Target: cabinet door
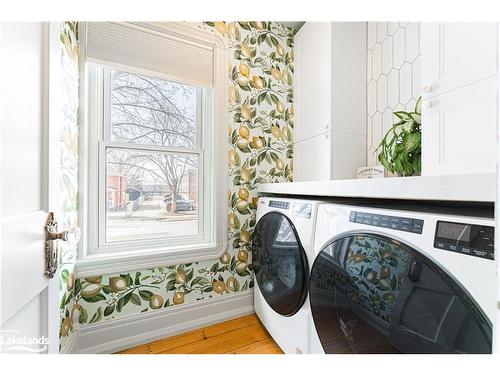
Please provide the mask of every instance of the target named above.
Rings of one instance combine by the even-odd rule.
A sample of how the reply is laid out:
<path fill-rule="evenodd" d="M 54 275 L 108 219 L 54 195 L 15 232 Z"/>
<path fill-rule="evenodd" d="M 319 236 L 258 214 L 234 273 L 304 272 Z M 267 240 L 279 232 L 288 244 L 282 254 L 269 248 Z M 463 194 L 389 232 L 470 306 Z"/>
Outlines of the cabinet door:
<path fill-rule="evenodd" d="M 330 127 L 331 117 L 331 39 L 332 34 L 331 23 L 313 22 L 306 22 L 296 34 L 294 47 L 295 55 L 295 73 L 294 71 L 296 114 L 295 138 L 297 142 L 325 132 Z"/>
<path fill-rule="evenodd" d="M 351 179 L 357 179 L 357 169 L 366 165 L 366 136 L 333 131 L 332 132 L 332 180 Z"/>
<path fill-rule="evenodd" d="M 497 101 L 496 89 L 496 76 L 463 88 L 446 93 L 424 101 L 422 111 L 422 175 L 460 174 L 471 173 L 495 173 L 497 143 L 496 124 Z"/>
<path fill-rule="evenodd" d="M 306 181 L 327 180 L 331 180 L 331 137 L 329 133 L 326 133 L 295 143 L 294 148 L 294 181 Z"/>
<path fill-rule="evenodd" d="M 422 23 L 421 31 L 422 72 L 421 77 L 424 99 L 471 84 L 495 75 L 497 68 L 496 56 L 497 46 L 497 28 L 495 23 Z"/>

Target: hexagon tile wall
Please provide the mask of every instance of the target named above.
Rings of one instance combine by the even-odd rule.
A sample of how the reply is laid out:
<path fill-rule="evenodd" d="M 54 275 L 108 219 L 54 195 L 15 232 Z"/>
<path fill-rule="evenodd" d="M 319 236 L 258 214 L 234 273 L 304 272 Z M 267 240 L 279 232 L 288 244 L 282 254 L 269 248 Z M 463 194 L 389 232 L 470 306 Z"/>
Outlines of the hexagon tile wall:
<path fill-rule="evenodd" d="M 397 110 L 411 110 L 415 105 L 416 101 L 421 94 L 421 85 L 420 78 L 421 64 L 420 41 L 420 24 L 405 22 L 368 22 L 367 32 L 367 166 L 374 166 L 379 164 L 375 151 L 384 135 L 394 122 L 393 112 Z"/>

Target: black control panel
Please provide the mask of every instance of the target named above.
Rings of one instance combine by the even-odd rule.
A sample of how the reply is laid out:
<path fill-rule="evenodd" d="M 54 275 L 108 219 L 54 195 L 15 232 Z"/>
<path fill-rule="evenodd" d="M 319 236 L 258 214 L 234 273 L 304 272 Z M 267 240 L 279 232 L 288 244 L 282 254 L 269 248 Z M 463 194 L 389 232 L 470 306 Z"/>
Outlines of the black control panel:
<path fill-rule="evenodd" d="M 290 202 L 287 202 L 270 200 L 268 206 L 274 208 L 285 209 L 289 209 L 290 206 Z"/>
<path fill-rule="evenodd" d="M 420 219 L 414 219 L 410 218 L 376 214 L 361 212 L 351 211 L 349 220 L 353 222 L 373 226 L 414 233 L 421 234 L 423 229 L 424 221 Z"/>
<path fill-rule="evenodd" d="M 438 221 L 436 225 L 436 231 L 434 241 L 435 248 L 483 258 L 493 260 L 494 258 L 494 226 L 475 225 L 462 223 Z"/>

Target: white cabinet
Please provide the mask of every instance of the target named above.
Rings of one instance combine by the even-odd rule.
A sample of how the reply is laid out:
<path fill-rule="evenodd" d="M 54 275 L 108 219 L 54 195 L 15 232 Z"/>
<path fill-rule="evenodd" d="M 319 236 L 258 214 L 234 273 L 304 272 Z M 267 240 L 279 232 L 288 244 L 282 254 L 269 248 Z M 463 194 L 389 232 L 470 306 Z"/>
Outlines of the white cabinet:
<path fill-rule="evenodd" d="M 494 173 L 496 164 L 497 84 L 497 62 L 496 58 L 497 48 L 497 32 L 495 24 L 481 23 L 423 23 L 421 41 L 422 49 L 422 84 L 423 88 L 422 117 L 422 175 L 436 175 L 474 173 Z"/>
<path fill-rule="evenodd" d="M 302 181 L 356 178 L 357 167 L 366 165 L 366 23 L 360 22 L 325 23 L 315 22 L 306 22 L 296 34 L 294 47 L 295 53 L 295 105 L 296 111 L 294 161 L 294 181 Z"/>
<path fill-rule="evenodd" d="M 331 119 L 330 115 L 331 97 L 331 41 L 332 23 L 306 22 L 295 36 L 294 51 L 295 55 L 294 88 L 294 98 L 296 114 L 295 141 L 299 142 L 329 130 Z"/>
<path fill-rule="evenodd" d="M 332 157 L 332 164 L 331 168 L 332 172 L 332 179 L 357 179 L 357 168 L 361 167 L 366 165 L 366 144 L 367 140 L 365 135 L 353 134 L 334 130 L 331 137 Z"/>
<path fill-rule="evenodd" d="M 295 143 L 294 148 L 294 181 L 298 182 L 302 181 L 331 180 L 331 138 L 329 133 L 324 133 Z"/>
<path fill-rule="evenodd" d="M 365 164 L 366 158 L 365 152 L 359 152 L 366 149 L 366 137 L 358 135 L 334 131 L 324 133 L 295 143 L 294 152 L 294 171 L 300 171 L 295 173 L 294 181 L 308 181 L 342 179 L 337 176 L 348 176 L 355 179 L 356 169 L 353 170 L 353 166 L 361 166 Z"/>
<path fill-rule="evenodd" d="M 497 71 L 496 55 L 497 51 L 497 27 L 495 23 L 423 23 L 421 28 L 422 78 L 422 85 L 424 93 L 427 97 L 433 96 L 471 84 L 495 75 Z"/>
<path fill-rule="evenodd" d="M 496 85 L 496 80 L 492 78 L 472 85 L 466 89 L 455 90 L 428 100 L 424 105 L 432 105 L 423 111 L 422 156 L 423 175 L 459 174 L 468 173 L 491 173 L 495 171 L 497 142 L 496 135 L 496 108 L 497 104 L 495 95 Z"/>

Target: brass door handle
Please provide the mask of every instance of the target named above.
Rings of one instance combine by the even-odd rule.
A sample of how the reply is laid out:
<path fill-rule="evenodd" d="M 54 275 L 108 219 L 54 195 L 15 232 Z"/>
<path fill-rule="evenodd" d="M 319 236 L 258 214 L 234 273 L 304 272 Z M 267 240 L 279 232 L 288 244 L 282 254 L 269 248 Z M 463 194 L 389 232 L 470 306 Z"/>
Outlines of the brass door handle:
<path fill-rule="evenodd" d="M 81 235 L 79 226 L 74 228 L 60 232 L 58 232 L 58 224 L 54 217 L 54 213 L 50 211 L 45 228 L 46 233 L 45 248 L 45 256 L 46 266 L 45 275 L 49 278 L 53 278 L 58 269 L 58 247 L 55 241 L 61 239 L 59 240 L 67 241 L 71 243 L 75 243 L 79 241 Z"/>
<path fill-rule="evenodd" d="M 52 241 L 60 239 L 72 243 L 78 242 L 80 238 L 80 227 L 76 227 L 69 230 L 67 230 L 60 232 L 47 232 L 47 239 L 48 241 Z"/>

